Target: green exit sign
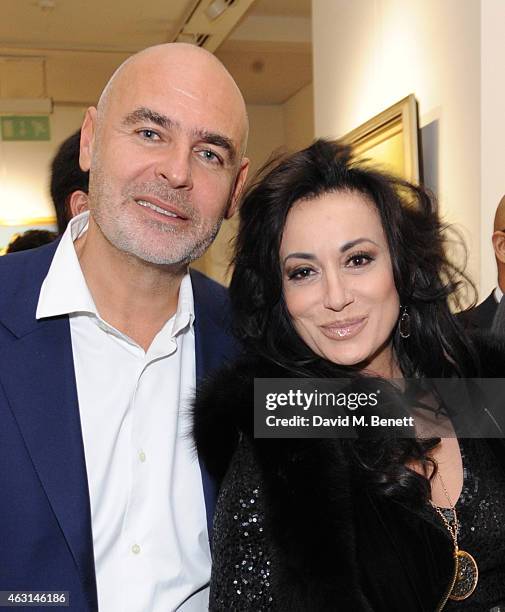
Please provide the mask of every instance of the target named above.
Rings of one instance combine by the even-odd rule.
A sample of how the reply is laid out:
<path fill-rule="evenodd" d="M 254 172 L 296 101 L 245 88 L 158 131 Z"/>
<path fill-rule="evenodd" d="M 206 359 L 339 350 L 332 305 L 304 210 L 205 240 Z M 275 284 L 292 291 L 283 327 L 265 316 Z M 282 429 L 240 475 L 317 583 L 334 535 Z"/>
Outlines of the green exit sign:
<path fill-rule="evenodd" d="M 3 116 L 1 118 L 1 126 L 2 140 L 7 141 L 46 141 L 50 140 L 50 128 L 48 116 Z"/>

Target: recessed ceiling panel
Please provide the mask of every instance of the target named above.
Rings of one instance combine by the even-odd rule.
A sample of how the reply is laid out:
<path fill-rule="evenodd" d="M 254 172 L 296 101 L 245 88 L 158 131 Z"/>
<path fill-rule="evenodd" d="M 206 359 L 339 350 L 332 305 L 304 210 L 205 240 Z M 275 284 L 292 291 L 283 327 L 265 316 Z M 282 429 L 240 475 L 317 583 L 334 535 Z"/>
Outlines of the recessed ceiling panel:
<path fill-rule="evenodd" d="M 133 51 L 150 45 L 168 41 L 193 2 L 189 0 L 149 0 L 145 1 L 131 0 L 111 1 L 95 0 L 2 0 L 2 19 L 0 19 L 0 44 L 30 48 L 73 49 L 92 49 Z"/>

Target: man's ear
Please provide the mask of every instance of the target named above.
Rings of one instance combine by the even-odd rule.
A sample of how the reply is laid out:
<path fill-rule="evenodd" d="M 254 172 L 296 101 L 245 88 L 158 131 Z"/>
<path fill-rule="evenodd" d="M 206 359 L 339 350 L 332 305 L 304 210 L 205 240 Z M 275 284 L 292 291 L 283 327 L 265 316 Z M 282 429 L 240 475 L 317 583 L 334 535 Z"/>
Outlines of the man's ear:
<path fill-rule="evenodd" d="M 71 219 L 72 218 L 87 210 L 88 210 L 88 197 L 86 193 L 80 190 L 78 190 L 73 192 L 70 196 L 68 204 L 68 208 Z"/>
<path fill-rule="evenodd" d="M 89 171 L 91 164 L 96 127 L 96 123 L 97 111 L 95 107 L 89 107 L 86 112 L 81 129 L 80 151 L 79 164 L 83 171 Z"/>
<path fill-rule="evenodd" d="M 250 163 L 249 159 L 244 157 L 241 162 L 240 168 L 236 178 L 234 187 L 231 199 L 230 204 L 225 214 L 225 219 L 230 219 L 236 212 L 242 191 L 247 178 Z"/>
<path fill-rule="evenodd" d="M 505 232 L 499 231 L 495 231 L 492 236 L 492 240 L 493 246 L 497 260 L 501 262 L 501 263 L 505 263 Z"/>

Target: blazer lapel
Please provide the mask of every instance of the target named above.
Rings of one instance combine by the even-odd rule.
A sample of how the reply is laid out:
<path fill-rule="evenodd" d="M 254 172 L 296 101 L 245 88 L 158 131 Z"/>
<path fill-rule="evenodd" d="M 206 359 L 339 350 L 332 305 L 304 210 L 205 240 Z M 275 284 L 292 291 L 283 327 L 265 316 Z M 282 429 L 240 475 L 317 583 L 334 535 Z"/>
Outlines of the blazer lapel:
<path fill-rule="evenodd" d="M 35 313 L 39 290 L 54 252 L 53 248 L 40 251 L 39 261 L 28 270 L 20 268 L 14 276 L 18 282 L 13 292 L 17 295 L 14 301 L 7 291 L 0 302 L 3 324 L 10 332 L 3 330 L 3 355 L 1 359 L 0 378 L 9 404 L 50 505 L 65 537 L 81 578 L 86 595 L 92 609 L 97 609 L 97 603 L 89 497 L 72 352 L 69 321 L 67 317 L 36 321 Z M 2 268 L 0 278 L 6 276 Z"/>
<path fill-rule="evenodd" d="M 195 309 L 195 321 L 194 325 L 195 341 L 196 379 L 197 385 L 213 370 L 217 369 L 238 352 L 236 343 L 227 329 L 229 324 L 229 307 L 224 288 L 192 269 L 191 276 Z M 209 539 L 212 542 L 212 533 L 213 519 L 217 496 L 217 485 L 215 481 L 209 474 L 203 462 L 199 457 L 205 501 Z"/>
<path fill-rule="evenodd" d="M 195 317 L 194 329 L 195 333 L 196 377 L 198 383 L 213 371 L 223 366 L 226 361 L 238 354 L 238 345 L 230 332 L 230 312 L 228 300 L 224 288 L 192 269 L 191 276 L 194 297 Z"/>

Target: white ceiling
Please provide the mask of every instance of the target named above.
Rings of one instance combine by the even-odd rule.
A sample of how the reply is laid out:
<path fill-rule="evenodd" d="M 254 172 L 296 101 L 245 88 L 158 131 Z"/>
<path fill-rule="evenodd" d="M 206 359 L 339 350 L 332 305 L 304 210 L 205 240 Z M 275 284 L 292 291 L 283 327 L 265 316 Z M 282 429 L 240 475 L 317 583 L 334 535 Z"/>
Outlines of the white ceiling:
<path fill-rule="evenodd" d="M 81 50 L 110 50 L 132 52 L 149 45 L 167 41 L 178 24 L 183 18 L 191 2 L 187 0 L 148 0 L 141 2 L 134 0 L 122 0 L 113 2 L 105 0 L 2 0 L 2 13 L 3 17 L 0 21 L 0 40 L 3 45 L 31 48 Z M 46 3 L 50 8 L 43 8 Z"/>
<path fill-rule="evenodd" d="M 195 0 L 124 0 L 114 2 L 105 0 L 2 0 L 2 16 L 0 26 L 0 97 L 21 97 L 35 94 L 52 96 L 57 103 L 92 103 L 115 67 L 128 55 L 144 47 L 172 40 L 195 4 Z M 310 29 L 311 0 L 256 0 L 228 39 L 219 48 L 216 53 L 229 69 L 243 91 L 248 103 L 265 104 L 283 102 L 312 80 Z M 27 56 L 36 58 L 29 67 L 25 66 Z M 16 82 L 12 77 L 17 74 L 24 77 Z M 37 73 L 37 61 L 42 72 Z"/>
<path fill-rule="evenodd" d="M 255 4 L 254 13 L 258 15 L 271 16 L 300 17 L 311 18 L 311 0 L 258 0 Z"/>

